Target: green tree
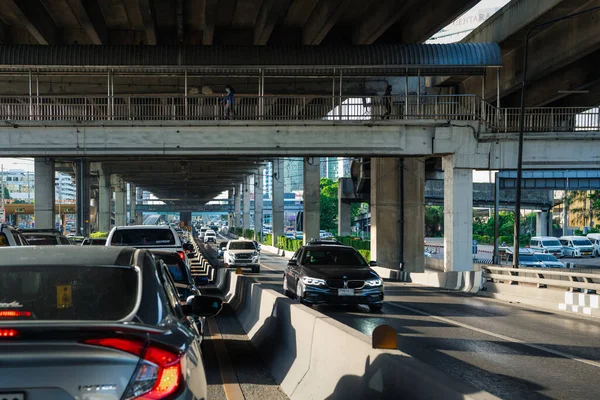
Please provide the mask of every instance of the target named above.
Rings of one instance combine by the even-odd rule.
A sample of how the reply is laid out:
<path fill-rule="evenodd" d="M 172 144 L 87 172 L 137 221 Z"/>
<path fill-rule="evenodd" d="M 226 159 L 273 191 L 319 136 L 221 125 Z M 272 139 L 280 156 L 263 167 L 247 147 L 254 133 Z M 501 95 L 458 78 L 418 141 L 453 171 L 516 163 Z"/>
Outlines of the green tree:
<path fill-rule="evenodd" d="M 337 231 L 338 205 L 338 183 L 328 178 L 322 178 L 320 181 L 320 225 L 321 229 L 332 232 Z"/>
<path fill-rule="evenodd" d="M 425 237 L 441 237 L 443 234 L 444 220 L 444 216 L 443 207 L 437 206 L 425 206 Z"/>
<path fill-rule="evenodd" d="M 10 193 L 7 187 L 5 185 L 4 187 L 4 196 L 5 200 L 10 199 L 11 199 Z"/>

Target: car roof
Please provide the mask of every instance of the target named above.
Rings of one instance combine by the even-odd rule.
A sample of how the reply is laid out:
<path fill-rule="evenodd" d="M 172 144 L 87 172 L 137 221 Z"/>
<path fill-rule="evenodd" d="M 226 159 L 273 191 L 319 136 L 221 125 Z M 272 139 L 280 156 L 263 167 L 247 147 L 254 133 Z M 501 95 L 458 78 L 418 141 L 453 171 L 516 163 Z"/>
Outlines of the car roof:
<path fill-rule="evenodd" d="M 549 236 L 535 236 L 530 239 L 532 240 L 544 240 L 551 239 L 555 239 L 559 240 L 555 237 Z"/>
<path fill-rule="evenodd" d="M 126 230 L 145 229 L 154 229 L 171 230 L 172 228 L 171 226 L 167 225 L 134 225 L 130 226 L 119 226 L 114 228 L 114 229 L 121 230 Z"/>
<path fill-rule="evenodd" d="M 130 265 L 133 254 L 137 249 L 122 247 L 111 247 L 99 246 L 95 247 L 77 246 L 36 246 L 22 247 L 17 246 L 2 249 L 2 257 L 0 257 L 0 266 L 7 265 L 32 266 L 49 265 L 90 265 L 121 265 L 126 266 Z"/>
<path fill-rule="evenodd" d="M 40 231 L 26 231 L 20 230 L 21 233 L 25 236 L 51 236 L 55 237 L 60 236 L 64 236 L 58 232 Z"/>
<path fill-rule="evenodd" d="M 558 239 L 563 239 L 567 240 L 572 239 L 587 239 L 587 237 L 583 236 L 573 235 L 569 235 L 571 236 L 562 236 Z"/>
<path fill-rule="evenodd" d="M 355 249 L 353 248 L 354 247 L 337 244 L 310 244 L 303 246 L 305 249 L 310 250 L 316 250 L 325 248 L 329 249 L 333 248 L 344 249 Z"/>

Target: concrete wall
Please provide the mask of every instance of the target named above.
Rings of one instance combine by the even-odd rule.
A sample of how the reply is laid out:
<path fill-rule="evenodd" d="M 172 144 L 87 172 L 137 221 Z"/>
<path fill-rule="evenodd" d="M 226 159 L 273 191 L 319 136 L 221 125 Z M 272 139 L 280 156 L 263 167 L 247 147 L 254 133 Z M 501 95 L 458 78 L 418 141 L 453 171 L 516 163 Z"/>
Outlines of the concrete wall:
<path fill-rule="evenodd" d="M 276 382 L 292 400 L 317 399 L 388 399 L 392 398 L 415 399 L 494 399 L 492 395 L 450 378 L 441 372 L 406 354 L 396 350 L 380 350 L 372 349 L 369 337 L 314 310 L 299 304 L 274 291 L 264 289 L 250 278 L 242 275 L 230 274 L 228 280 L 228 298 L 249 338 L 261 353 Z"/>

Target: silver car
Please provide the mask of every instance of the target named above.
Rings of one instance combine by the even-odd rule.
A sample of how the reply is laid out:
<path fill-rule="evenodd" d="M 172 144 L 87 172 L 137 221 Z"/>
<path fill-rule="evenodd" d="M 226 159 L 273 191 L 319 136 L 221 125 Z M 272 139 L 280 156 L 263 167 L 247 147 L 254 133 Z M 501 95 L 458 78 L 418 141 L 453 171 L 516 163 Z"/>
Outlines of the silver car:
<path fill-rule="evenodd" d="M 0 398 L 33 400 L 76 399 L 205 399 L 207 394 L 206 378 L 201 357 L 199 333 L 192 317 L 215 315 L 222 305 L 219 299 L 200 296 L 193 297 L 182 307 L 170 273 L 164 263 L 157 263 L 147 250 L 118 247 L 58 246 L 50 247 L 8 248 L 4 250 L 0 262 Z"/>

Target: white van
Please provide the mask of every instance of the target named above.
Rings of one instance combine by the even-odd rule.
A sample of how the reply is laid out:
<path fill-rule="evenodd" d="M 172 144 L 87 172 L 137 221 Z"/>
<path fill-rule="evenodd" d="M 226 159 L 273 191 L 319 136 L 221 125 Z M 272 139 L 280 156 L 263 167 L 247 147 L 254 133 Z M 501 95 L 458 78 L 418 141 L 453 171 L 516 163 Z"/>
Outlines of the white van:
<path fill-rule="evenodd" d="M 545 253 L 554 255 L 556 257 L 564 257 L 563 247 L 560 241 L 556 237 L 542 236 L 531 237 L 529 247 L 536 253 Z"/>
<path fill-rule="evenodd" d="M 559 239 L 563 247 L 564 257 L 585 257 L 583 256 L 595 257 L 594 252 L 594 248 L 591 242 L 588 238 L 581 236 L 563 236 Z"/>
<path fill-rule="evenodd" d="M 591 242 L 594 248 L 594 255 L 596 256 L 600 256 L 600 233 L 592 233 L 587 235 L 587 237 Z"/>

